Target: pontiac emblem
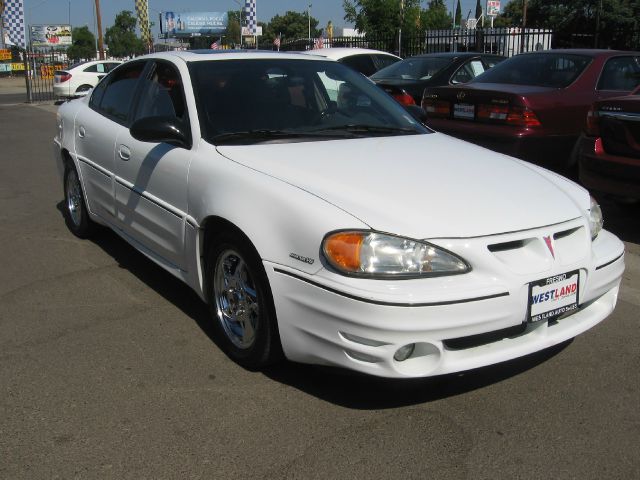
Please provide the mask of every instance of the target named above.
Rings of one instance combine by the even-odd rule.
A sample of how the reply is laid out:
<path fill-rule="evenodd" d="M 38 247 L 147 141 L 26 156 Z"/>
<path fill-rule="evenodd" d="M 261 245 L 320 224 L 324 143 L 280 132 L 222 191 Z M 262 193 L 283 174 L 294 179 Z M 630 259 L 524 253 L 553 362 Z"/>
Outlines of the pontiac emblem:
<path fill-rule="evenodd" d="M 460 91 L 457 95 L 457 99 L 461 101 L 464 99 L 466 95 L 464 91 Z"/>
<path fill-rule="evenodd" d="M 544 240 L 553 258 L 555 259 L 555 255 L 552 243 L 551 236 L 543 236 L 543 240 Z"/>

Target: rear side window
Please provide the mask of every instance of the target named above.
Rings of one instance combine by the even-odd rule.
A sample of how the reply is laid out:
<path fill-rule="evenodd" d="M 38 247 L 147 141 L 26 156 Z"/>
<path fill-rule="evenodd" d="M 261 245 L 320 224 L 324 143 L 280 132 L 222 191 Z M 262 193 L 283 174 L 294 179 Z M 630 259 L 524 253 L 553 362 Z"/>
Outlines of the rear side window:
<path fill-rule="evenodd" d="M 399 61 L 399 59 L 389 55 L 373 55 L 371 56 L 374 66 L 376 72 L 391 65 Z"/>
<path fill-rule="evenodd" d="M 640 85 L 640 57 L 636 56 L 622 56 L 609 59 L 605 64 L 598 84 L 598 90 L 607 90 L 630 91 Z"/>
<path fill-rule="evenodd" d="M 91 97 L 90 106 L 101 113 L 111 118 L 119 123 L 125 123 L 129 116 L 129 112 L 131 107 L 134 102 L 134 96 L 139 79 L 145 67 L 146 62 L 136 62 L 129 65 L 124 66 L 113 74 L 107 82 L 100 82 Z"/>
<path fill-rule="evenodd" d="M 484 66 L 481 60 L 476 59 L 467 62 L 461 66 L 451 78 L 451 83 L 455 84 L 464 83 L 468 82 L 477 76 L 484 72 Z"/>
<path fill-rule="evenodd" d="M 340 60 L 340 62 L 365 75 L 365 76 L 369 76 L 376 72 L 376 69 L 374 65 L 373 61 L 369 55 L 353 55 L 355 56 L 346 57 Z"/>
<path fill-rule="evenodd" d="M 94 72 L 92 73 L 98 72 L 98 65 L 100 64 L 93 64 L 95 65 L 91 65 L 83 69 L 83 72 Z"/>

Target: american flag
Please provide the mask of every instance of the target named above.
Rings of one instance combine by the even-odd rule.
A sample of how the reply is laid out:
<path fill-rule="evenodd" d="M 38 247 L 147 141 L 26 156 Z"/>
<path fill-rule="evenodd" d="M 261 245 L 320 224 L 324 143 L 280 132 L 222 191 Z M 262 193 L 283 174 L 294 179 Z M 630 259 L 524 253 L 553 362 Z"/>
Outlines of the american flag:
<path fill-rule="evenodd" d="M 215 41 L 211 44 L 210 49 L 214 50 L 218 50 L 220 48 L 218 42 L 219 41 Z"/>

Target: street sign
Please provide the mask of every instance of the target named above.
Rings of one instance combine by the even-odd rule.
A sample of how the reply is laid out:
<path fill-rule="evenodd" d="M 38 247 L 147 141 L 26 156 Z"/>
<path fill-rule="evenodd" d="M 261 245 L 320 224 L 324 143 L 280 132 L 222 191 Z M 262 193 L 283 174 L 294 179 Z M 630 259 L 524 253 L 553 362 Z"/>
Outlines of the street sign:
<path fill-rule="evenodd" d="M 491 16 L 494 17 L 499 15 L 500 13 L 501 2 L 498 0 L 488 0 L 487 2 L 487 6 L 486 10 L 487 12 L 487 16 Z"/>

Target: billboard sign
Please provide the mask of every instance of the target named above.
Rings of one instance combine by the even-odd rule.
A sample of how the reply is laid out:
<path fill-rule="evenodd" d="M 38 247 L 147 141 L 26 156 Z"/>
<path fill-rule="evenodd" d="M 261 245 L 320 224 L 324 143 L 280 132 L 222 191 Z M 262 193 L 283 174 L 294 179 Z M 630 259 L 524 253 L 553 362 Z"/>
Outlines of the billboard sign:
<path fill-rule="evenodd" d="M 487 15 L 490 16 L 494 17 L 499 15 L 500 13 L 501 2 L 498 0 L 489 0 L 487 1 L 487 5 L 486 12 L 487 10 Z"/>
<path fill-rule="evenodd" d="M 247 26 L 243 26 L 241 32 L 243 36 L 262 36 L 262 26 L 256 26 L 255 29 L 255 34 L 251 34 L 251 28 Z"/>
<path fill-rule="evenodd" d="M 72 45 L 72 30 L 70 25 L 34 25 L 30 26 L 31 42 L 32 47 L 67 47 Z"/>
<path fill-rule="evenodd" d="M 207 35 L 209 34 L 218 35 L 224 33 L 228 25 L 228 12 L 181 12 L 167 11 L 162 14 L 162 32 L 170 37 L 191 36 Z"/>

